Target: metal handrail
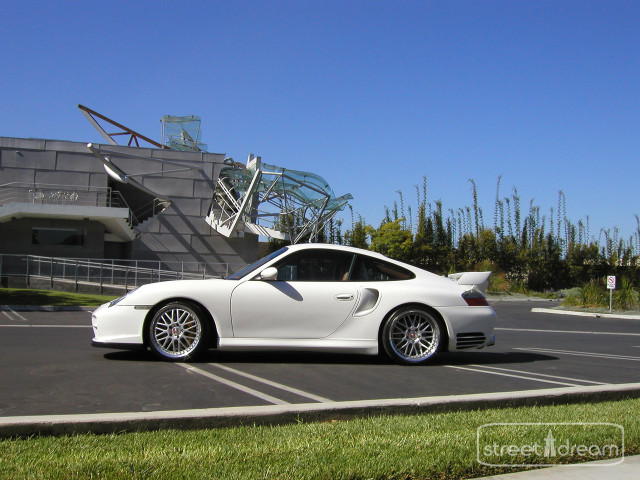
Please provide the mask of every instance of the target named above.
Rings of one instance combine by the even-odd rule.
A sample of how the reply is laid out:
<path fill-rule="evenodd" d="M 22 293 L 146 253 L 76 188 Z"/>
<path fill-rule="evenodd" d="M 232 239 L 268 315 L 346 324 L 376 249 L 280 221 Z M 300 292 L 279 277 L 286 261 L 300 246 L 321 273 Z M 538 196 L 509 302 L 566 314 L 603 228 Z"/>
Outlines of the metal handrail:
<path fill-rule="evenodd" d="M 49 287 L 53 288 L 56 282 L 72 282 L 77 290 L 79 284 L 94 286 L 102 293 L 105 287 L 121 288 L 126 291 L 139 285 L 167 280 L 221 278 L 229 275 L 232 264 L 227 263 L 209 264 L 201 262 L 175 262 L 177 268 L 171 268 L 170 262 L 146 260 L 82 259 L 58 257 L 47 257 L 32 255 L 0 254 L 0 280 L 4 277 L 23 277 L 28 286 L 33 279 L 45 280 Z M 243 268 L 243 264 L 236 267 L 233 271 Z"/>

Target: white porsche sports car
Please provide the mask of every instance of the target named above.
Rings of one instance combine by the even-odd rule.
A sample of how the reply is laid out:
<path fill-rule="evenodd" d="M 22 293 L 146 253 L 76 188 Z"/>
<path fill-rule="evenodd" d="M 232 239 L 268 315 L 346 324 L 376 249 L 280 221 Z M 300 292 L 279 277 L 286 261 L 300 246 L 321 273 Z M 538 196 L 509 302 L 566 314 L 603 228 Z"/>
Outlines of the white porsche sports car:
<path fill-rule="evenodd" d="M 381 350 L 398 363 L 419 364 L 432 358 L 439 350 L 451 351 L 489 346 L 495 343 L 494 331 L 495 313 L 483 294 L 490 272 L 469 272 L 442 277 L 421 269 L 366 250 L 326 244 L 299 244 L 282 248 L 225 279 L 181 280 L 144 285 L 120 298 L 103 305 L 93 312 L 94 346 L 120 349 L 149 348 L 162 359 L 186 362 L 212 347 L 221 350 L 308 350 L 378 354 Z"/>

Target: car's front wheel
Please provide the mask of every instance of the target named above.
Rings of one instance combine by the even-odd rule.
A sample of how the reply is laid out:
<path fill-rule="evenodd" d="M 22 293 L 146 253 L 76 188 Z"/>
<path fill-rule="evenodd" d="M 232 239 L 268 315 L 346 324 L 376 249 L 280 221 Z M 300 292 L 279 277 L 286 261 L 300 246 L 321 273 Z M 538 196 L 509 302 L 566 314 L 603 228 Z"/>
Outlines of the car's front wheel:
<path fill-rule="evenodd" d="M 149 343 L 152 350 L 160 358 L 171 361 L 186 361 L 194 358 L 204 352 L 208 346 L 208 337 L 209 327 L 205 316 L 200 307 L 188 302 L 176 302 L 165 305 L 156 312 L 149 324 Z"/>
<path fill-rule="evenodd" d="M 416 365 L 430 360 L 438 351 L 442 337 L 442 332 L 440 324 L 434 315 L 425 309 L 417 307 L 410 307 L 397 310 L 387 319 L 382 332 L 382 342 L 384 350 L 390 358 L 399 363 Z"/>

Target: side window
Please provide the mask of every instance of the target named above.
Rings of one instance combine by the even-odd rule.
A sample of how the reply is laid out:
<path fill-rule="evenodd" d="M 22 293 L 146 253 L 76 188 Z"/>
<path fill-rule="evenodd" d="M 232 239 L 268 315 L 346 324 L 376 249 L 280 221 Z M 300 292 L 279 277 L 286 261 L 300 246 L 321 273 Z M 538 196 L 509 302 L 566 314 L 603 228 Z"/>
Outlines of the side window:
<path fill-rule="evenodd" d="M 359 255 L 355 264 L 350 280 L 353 281 L 386 281 L 407 280 L 416 277 L 412 272 L 396 265 L 379 259 L 368 257 L 363 255 Z"/>
<path fill-rule="evenodd" d="M 288 256 L 279 263 L 275 265 L 278 270 L 278 281 L 334 282 L 332 281 L 346 281 L 347 279 L 354 255 L 349 253 L 337 251 L 325 250 L 305 250 Z"/>

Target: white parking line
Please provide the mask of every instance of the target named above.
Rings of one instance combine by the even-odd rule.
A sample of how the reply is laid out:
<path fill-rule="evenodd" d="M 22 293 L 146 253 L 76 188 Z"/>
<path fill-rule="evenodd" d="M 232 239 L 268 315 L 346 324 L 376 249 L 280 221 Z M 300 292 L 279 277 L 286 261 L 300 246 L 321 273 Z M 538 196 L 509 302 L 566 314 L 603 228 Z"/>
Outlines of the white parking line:
<path fill-rule="evenodd" d="M 608 354 L 604 354 L 589 352 L 559 350 L 539 348 L 514 348 L 514 350 L 530 351 L 534 351 L 544 353 L 551 353 L 590 357 L 614 359 L 621 360 L 640 361 L 640 357 L 622 355 Z"/>
<path fill-rule="evenodd" d="M 323 403 L 333 402 L 330 399 L 323 397 L 275 382 L 226 366 L 216 363 L 210 363 L 210 365 L 252 380 L 258 382 L 275 387 L 282 390 Z"/>
<path fill-rule="evenodd" d="M 558 376 L 539 373 L 512 369 L 508 369 L 502 368 L 483 365 L 470 365 L 470 366 L 510 372 L 521 373 L 529 375 L 552 378 L 563 380 L 567 380 L 580 382 L 589 384 L 600 385 L 608 385 L 608 383 L 597 382 L 569 377 Z"/>
<path fill-rule="evenodd" d="M 493 330 L 512 331 L 531 332 L 554 333 L 586 334 L 593 335 L 608 335 L 631 336 L 640 336 L 640 333 L 613 332 L 586 331 L 560 330 L 531 329 L 507 328 L 496 328 Z"/>
<path fill-rule="evenodd" d="M 256 397 L 273 404 L 280 405 L 285 405 L 290 403 L 285 401 L 237 383 L 218 376 L 188 364 L 180 363 L 174 364 L 180 366 L 187 370 L 196 373 L 205 377 L 236 389 Z"/>
<path fill-rule="evenodd" d="M 27 322 L 28 320 L 23 316 L 15 311 L 9 308 L 9 312 L 3 310 L 3 314 L 12 321 L 17 321 L 17 320 L 12 317 L 13 314 L 15 316 L 18 317 L 18 321 L 19 321 Z M 10 312 L 12 315 L 8 313 Z"/>
<path fill-rule="evenodd" d="M 562 382 L 537 378 L 529 376 L 518 375 L 498 372 L 494 371 L 477 368 L 473 368 L 457 366 L 451 366 L 447 365 L 444 367 L 451 368 L 472 371 L 486 374 L 503 376 L 541 382 L 567 386 L 581 386 L 581 385 L 573 383 Z"/>

